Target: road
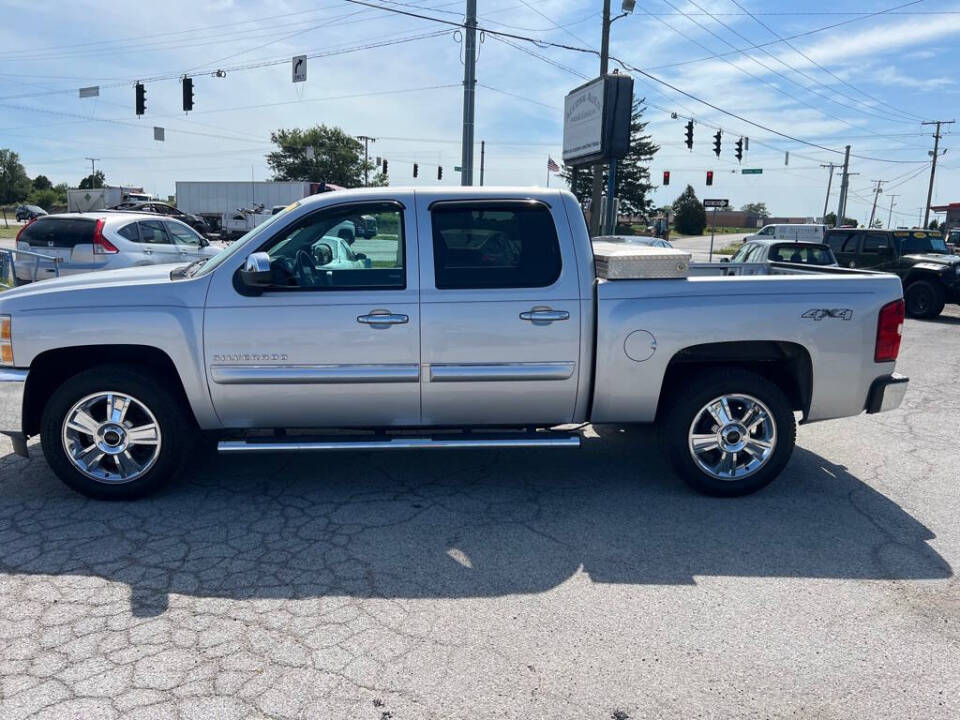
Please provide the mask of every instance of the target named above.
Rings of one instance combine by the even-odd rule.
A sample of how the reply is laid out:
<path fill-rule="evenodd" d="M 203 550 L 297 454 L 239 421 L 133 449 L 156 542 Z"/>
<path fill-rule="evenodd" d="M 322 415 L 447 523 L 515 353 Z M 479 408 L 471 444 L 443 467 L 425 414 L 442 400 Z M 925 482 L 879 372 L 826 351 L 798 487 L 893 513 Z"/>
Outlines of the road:
<path fill-rule="evenodd" d="M 960 536 L 956 430 L 960 421 L 960 311 L 933 322 L 907 321 L 900 370 L 913 378 L 905 404 L 899 411 L 801 427 L 796 455 L 778 482 L 749 499 L 721 500 L 692 495 L 664 465 L 650 430 L 590 429 L 582 451 L 482 451 L 385 455 L 357 453 L 286 457 L 194 457 L 185 477 L 157 497 L 136 503 L 93 503 L 65 489 L 40 458 L 18 459 L 4 439 L 0 448 L 0 717 L 57 719 L 350 718 L 381 720 L 521 718 L 913 718 L 955 720 L 960 714 Z"/>
<path fill-rule="evenodd" d="M 703 236 L 695 236 L 671 238 L 670 242 L 676 248 L 688 251 L 693 254 L 693 260 L 697 262 L 708 262 L 710 246 L 710 235 Z M 719 234 L 714 237 L 714 261 L 716 261 L 716 251 L 729 244 L 736 242 L 741 242 L 748 233 L 738 233 L 734 234 Z"/>

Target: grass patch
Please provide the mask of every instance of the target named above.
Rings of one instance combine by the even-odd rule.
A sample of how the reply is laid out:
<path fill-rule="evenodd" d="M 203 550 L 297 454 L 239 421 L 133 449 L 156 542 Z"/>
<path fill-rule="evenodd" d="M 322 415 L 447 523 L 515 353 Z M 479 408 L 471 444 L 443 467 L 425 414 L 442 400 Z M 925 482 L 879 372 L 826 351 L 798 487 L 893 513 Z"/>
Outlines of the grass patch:
<path fill-rule="evenodd" d="M 0 239 L 11 239 L 15 238 L 22 226 L 12 224 L 8 227 L 4 227 L 0 222 Z"/>
<path fill-rule="evenodd" d="M 737 243 L 730 243 L 714 251 L 714 254 L 731 256 L 737 253 L 742 246 L 741 244 Z"/>

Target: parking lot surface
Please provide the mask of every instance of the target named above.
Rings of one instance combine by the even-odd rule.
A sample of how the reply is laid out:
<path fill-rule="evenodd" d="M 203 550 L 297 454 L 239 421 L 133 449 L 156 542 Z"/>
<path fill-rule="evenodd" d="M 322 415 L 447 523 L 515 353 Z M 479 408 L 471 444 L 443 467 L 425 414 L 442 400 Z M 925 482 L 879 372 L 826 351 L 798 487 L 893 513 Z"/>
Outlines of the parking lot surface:
<path fill-rule="evenodd" d="M 503 451 L 192 458 L 186 476 L 156 497 L 135 503 L 94 503 L 70 492 L 51 474 L 34 442 L 30 461 L 12 455 L 9 441 L 0 439 L 0 719 L 20 718 L 352 718 L 378 720 L 425 718 L 960 718 L 960 514 L 958 430 L 960 417 L 960 312 L 951 307 L 937 322 L 907 321 L 899 370 L 913 378 L 903 407 L 894 412 L 800 427 L 796 454 L 781 478 L 756 496 L 726 501 L 694 495 L 666 468 L 650 429 L 595 428 L 580 451 Z"/>

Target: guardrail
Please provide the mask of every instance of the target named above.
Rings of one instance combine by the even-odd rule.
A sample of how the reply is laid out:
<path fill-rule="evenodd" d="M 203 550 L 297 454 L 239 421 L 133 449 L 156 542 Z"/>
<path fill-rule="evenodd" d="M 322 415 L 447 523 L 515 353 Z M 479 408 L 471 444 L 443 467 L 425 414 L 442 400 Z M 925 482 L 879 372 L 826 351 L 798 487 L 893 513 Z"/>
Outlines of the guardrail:
<path fill-rule="evenodd" d="M 32 281 L 37 281 L 42 263 L 46 262 L 53 263 L 55 278 L 60 276 L 60 265 L 63 261 L 63 258 L 43 254 L 30 251 L 25 251 L 14 249 L 0 248 L 0 288 L 11 288 L 17 284 L 17 269 L 18 263 L 15 257 L 20 256 L 33 258 L 32 264 L 30 261 L 20 263 L 21 267 L 25 265 L 32 265 Z"/>

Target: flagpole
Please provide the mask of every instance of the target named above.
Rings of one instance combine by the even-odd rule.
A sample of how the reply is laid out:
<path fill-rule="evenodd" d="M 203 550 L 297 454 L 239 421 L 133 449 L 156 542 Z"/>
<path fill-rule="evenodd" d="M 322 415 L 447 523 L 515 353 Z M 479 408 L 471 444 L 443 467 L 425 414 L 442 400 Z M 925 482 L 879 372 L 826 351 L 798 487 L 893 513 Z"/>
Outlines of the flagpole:
<path fill-rule="evenodd" d="M 546 185 L 549 189 L 550 176 L 550 172 L 549 165 L 547 169 Z"/>

